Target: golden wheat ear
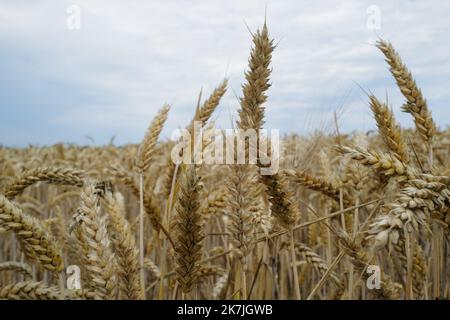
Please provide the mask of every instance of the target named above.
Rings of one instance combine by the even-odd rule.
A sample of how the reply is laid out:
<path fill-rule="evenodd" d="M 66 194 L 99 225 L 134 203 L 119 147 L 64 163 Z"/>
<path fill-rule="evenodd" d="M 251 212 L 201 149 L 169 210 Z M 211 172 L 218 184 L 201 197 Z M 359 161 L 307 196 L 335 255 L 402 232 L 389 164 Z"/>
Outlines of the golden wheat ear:
<path fill-rule="evenodd" d="M 242 86 L 243 96 L 240 100 L 241 108 L 239 112 L 238 128 L 245 130 L 248 129 L 254 129 L 258 130 L 262 128 L 264 123 L 264 109 L 263 105 L 267 99 L 266 91 L 270 88 L 270 77 L 271 73 L 270 64 L 272 57 L 272 53 L 275 47 L 274 40 L 270 39 L 266 23 L 261 30 L 258 30 L 253 36 L 253 47 L 251 51 L 248 67 L 249 69 L 245 72 L 246 83 Z"/>
<path fill-rule="evenodd" d="M 417 85 L 411 73 L 403 62 L 400 56 L 394 48 L 391 43 L 383 40 L 379 40 L 376 45 L 385 56 L 386 60 L 390 67 L 390 70 L 399 88 L 406 100 L 406 104 L 402 107 L 403 111 L 409 113 L 413 116 L 417 130 L 424 141 L 430 143 L 436 131 L 436 126 L 433 120 L 425 99 L 420 89 Z"/>
<path fill-rule="evenodd" d="M 32 269 L 30 265 L 24 263 L 13 261 L 6 261 L 8 262 L 4 262 L 0 263 L 0 272 L 3 271 L 12 271 L 18 273 L 23 274 L 26 280 L 31 280 L 32 278 Z"/>
<path fill-rule="evenodd" d="M 117 272 L 119 279 L 119 296 L 122 299 L 137 300 L 142 300 L 144 295 L 141 289 L 139 270 L 139 252 L 137 248 L 135 238 L 129 223 L 124 216 L 123 207 L 123 197 L 117 193 L 115 197 L 110 193 L 105 195 L 103 203 L 107 213 L 109 214 L 109 226 L 114 236 L 112 243 L 114 248 L 117 259 Z"/>
<path fill-rule="evenodd" d="M 216 109 L 225 93 L 226 93 L 228 84 L 228 80 L 224 79 L 222 83 L 216 88 L 205 102 L 204 102 L 199 110 L 198 115 L 196 115 L 197 120 L 201 121 L 203 127 L 208 121 L 211 117 L 213 113 Z"/>
<path fill-rule="evenodd" d="M 26 171 L 20 176 L 12 181 L 4 190 L 4 194 L 9 200 L 14 199 L 18 195 L 22 194 L 25 189 L 39 182 L 45 182 L 50 184 L 63 185 L 68 185 L 81 187 L 83 184 L 83 180 L 85 175 L 84 171 L 68 168 L 42 167 L 44 168 L 37 168 Z"/>
<path fill-rule="evenodd" d="M 266 23 L 263 28 L 257 31 L 253 36 L 253 45 L 250 55 L 248 69 L 245 74 L 246 82 L 242 87 L 243 95 L 240 101 L 239 119 L 237 124 L 238 128 L 243 130 L 254 129 L 257 133 L 264 126 L 264 104 L 267 99 L 267 91 L 270 87 L 270 78 L 271 72 L 270 65 L 274 48 L 275 50 L 274 40 L 269 38 L 269 33 Z M 293 200 L 287 185 L 286 178 L 278 174 L 261 176 L 261 182 L 265 185 L 268 196 L 272 206 L 272 213 L 283 226 L 292 226 L 297 220 L 299 216 L 298 208 Z M 257 166 L 261 166 L 259 160 Z"/>
<path fill-rule="evenodd" d="M 166 104 L 160 109 L 158 113 L 153 120 L 150 125 L 139 148 L 137 159 L 137 167 L 140 172 L 145 172 L 150 165 L 151 159 L 154 154 L 156 144 L 162 130 L 167 119 L 168 113 L 170 109 L 170 106 Z"/>
<path fill-rule="evenodd" d="M 14 203 L 10 202 L 7 198 L 0 194 L 0 227 L 15 233 L 20 242 L 23 244 L 27 258 L 31 261 L 37 261 L 46 269 L 55 272 L 59 272 L 63 270 L 64 266 L 60 248 L 56 247 L 56 241 L 39 220 L 26 214 L 18 207 Z"/>
<path fill-rule="evenodd" d="M 405 141 L 400 126 L 396 123 L 394 115 L 392 111 L 385 103 L 381 103 L 374 95 L 369 96 L 370 102 L 370 106 L 375 118 L 379 132 L 384 141 L 386 145 L 392 153 L 404 163 L 407 164 L 409 161 L 409 156 Z"/>
<path fill-rule="evenodd" d="M 202 254 L 203 228 L 203 218 L 199 210 L 200 206 L 199 194 L 200 190 L 199 177 L 196 172 L 195 165 L 187 165 L 181 178 L 181 183 L 176 206 L 177 215 L 176 222 L 176 239 L 175 252 L 177 280 L 183 292 L 187 293 L 192 291 L 198 282 L 201 267 L 200 262 Z"/>
<path fill-rule="evenodd" d="M 337 146 L 336 150 L 342 154 L 348 154 L 351 159 L 357 161 L 361 164 L 373 169 L 383 175 L 389 177 L 394 177 L 400 181 L 404 181 L 413 178 L 415 175 L 415 171 L 395 156 L 389 153 L 383 153 L 375 151 L 367 150 L 357 147 Z"/>
<path fill-rule="evenodd" d="M 25 281 L 23 282 L 19 282 L 14 284 L 10 284 L 0 288 L 0 299 L 17 300 L 58 300 L 66 298 L 56 287 L 50 287 L 42 282 Z"/>

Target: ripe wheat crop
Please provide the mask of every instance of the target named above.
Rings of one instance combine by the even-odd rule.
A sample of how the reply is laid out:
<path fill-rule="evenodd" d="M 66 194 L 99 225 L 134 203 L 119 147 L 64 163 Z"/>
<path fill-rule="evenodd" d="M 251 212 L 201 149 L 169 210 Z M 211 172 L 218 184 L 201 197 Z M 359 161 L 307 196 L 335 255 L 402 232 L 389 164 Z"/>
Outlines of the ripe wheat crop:
<path fill-rule="evenodd" d="M 0 147 L 0 298 L 5 299 L 422 299 L 449 298 L 450 151 L 450 130 L 438 128 L 432 118 L 431 109 L 418 85 L 399 54 L 389 42 L 381 40 L 374 47 L 387 62 L 386 77 L 391 72 L 404 99 L 402 110 L 412 116 L 413 129 L 404 129 L 397 123 L 391 106 L 374 95 L 367 96 L 367 109 L 373 111 L 378 133 L 331 134 L 315 133 L 305 138 L 294 134 L 283 137 L 278 171 L 273 174 L 260 174 L 267 164 L 259 158 L 253 163 L 238 164 L 174 163 L 172 156 L 174 142 L 161 139 L 160 134 L 172 109 L 167 105 L 163 106 L 153 120 L 139 145 L 88 147 L 60 143 L 54 146 L 18 148 Z M 278 50 L 265 25 L 252 35 L 253 41 L 234 128 L 259 132 L 265 125 L 265 105 L 270 102 L 271 60 Z M 214 129 L 212 117 L 229 85 L 225 78 L 205 100 L 200 96 L 191 121 L 179 125 L 195 136 L 194 123 L 199 123 L 205 131 Z M 78 268 L 79 272 L 68 273 L 69 266 Z M 266 141 L 259 137 L 256 148 Z"/>

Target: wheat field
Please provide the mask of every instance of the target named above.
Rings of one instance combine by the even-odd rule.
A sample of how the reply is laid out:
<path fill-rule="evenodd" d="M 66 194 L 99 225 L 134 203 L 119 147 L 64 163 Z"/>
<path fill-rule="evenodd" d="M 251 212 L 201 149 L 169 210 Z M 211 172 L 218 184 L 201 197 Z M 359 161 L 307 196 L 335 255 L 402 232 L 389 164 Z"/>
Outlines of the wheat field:
<path fill-rule="evenodd" d="M 0 147 L 0 299 L 7 299 L 264 299 L 449 299 L 448 261 L 450 210 L 450 129 L 437 129 L 423 93 L 399 54 L 389 42 L 380 39 L 374 47 L 387 62 L 386 77 L 393 76 L 404 99 L 403 111 L 410 114 L 414 129 L 402 129 L 397 123 L 390 105 L 372 94 L 367 93 L 367 107 L 371 109 L 377 124 L 377 132 L 344 134 L 315 133 L 307 137 L 294 134 L 283 136 L 279 170 L 275 174 L 263 175 L 259 172 L 265 165 L 258 159 L 254 164 L 175 164 L 171 155 L 175 142 L 158 138 L 170 113 L 170 106 L 164 105 L 150 124 L 139 145 L 87 147 L 61 143 L 53 146 L 18 148 Z M 276 46 L 265 25 L 252 35 L 253 41 L 239 103 L 236 129 L 262 131 L 265 121 L 265 105 L 269 97 L 272 54 L 276 54 Z M 228 86 L 226 78 L 207 98 L 200 97 L 190 123 L 181 124 L 192 134 L 194 120 L 207 130 L 215 127 L 211 118 Z"/>

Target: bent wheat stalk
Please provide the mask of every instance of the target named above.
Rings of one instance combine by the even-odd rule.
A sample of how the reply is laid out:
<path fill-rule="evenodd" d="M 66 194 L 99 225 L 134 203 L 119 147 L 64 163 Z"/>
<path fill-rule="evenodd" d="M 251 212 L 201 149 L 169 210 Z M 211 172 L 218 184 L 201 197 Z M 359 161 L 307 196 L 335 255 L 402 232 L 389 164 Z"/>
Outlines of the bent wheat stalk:
<path fill-rule="evenodd" d="M 26 256 L 32 261 L 39 261 L 44 268 L 51 271 L 56 272 L 62 271 L 64 267 L 60 249 L 56 245 L 56 241 L 48 232 L 45 226 L 37 219 L 22 212 L 22 210 L 0 194 L 0 228 L 14 232 L 19 240 L 24 246 Z"/>
<path fill-rule="evenodd" d="M 80 187 L 83 185 L 84 173 L 83 171 L 69 168 L 61 168 L 46 167 L 42 168 L 38 168 L 27 171 L 10 183 L 4 190 L 4 194 L 9 200 L 13 199 L 24 191 L 28 187 L 38 182 L 44 182 L 59 185 L 68 185 Z"/>

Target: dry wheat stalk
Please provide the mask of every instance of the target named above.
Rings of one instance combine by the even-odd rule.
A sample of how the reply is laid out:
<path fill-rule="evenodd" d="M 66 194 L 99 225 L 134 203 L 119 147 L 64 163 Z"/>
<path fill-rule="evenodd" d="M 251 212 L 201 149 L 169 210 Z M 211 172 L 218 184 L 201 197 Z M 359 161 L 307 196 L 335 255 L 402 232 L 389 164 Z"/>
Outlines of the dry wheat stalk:
<path fill-rule="evenodd" d="M 404 188 L 398 194 L 395 202 L 388 204 L 388 213 L 377 218 L 370 226 L 370 234 L 369 238 L 374 238 L 374 248 L 380 248 L 388 244 L 397 244 L 401 234 L 405 234 L 420 230 L 418 225 L 424 225 L 429 219 L 433 212 L 447 213 L 449 206 L 450 192 L 446 185 L 439 182 L 429 181 L 423 179 L 433 179 L 421 174 L 421 178 L 409 180 Z"/>
<path fill-rule="evenodd" d="M 204 103 L 200 106 L 201 96 L 201 92 L 199 96 L 195 114 L 189 125 L 186 128 L 193 139 L 192 144 L 193 146 L 196 138 L 194 134 L 194 121 L 199 121 L 201 124 L 201 128 L 205 128 L 206 125 L 215 110 L 218 106 L 227 89 L 228 81 L 227 79 L 224 79 L 222 83 L 215 89 Z M 166 199 L 169 197 L 173 182 L 174 177 L 176 170 L 176 164 L 173 160 L 170 151 L 167 156 L 167 163 L 163 188 L 164 195 Z M 182 170 L 177 170 L 177 178 L 181 171 Z M 203 150 L 206 146 L 202 145 Z"/>
<path fill-rule="evenodd" d="M 77 219 L 78 223 L 78 236 L 81 242 L 84 265 L 87 271 L 88 285 L 90 290 L 94 292 L 96 298 L 101 299 L 113 299 L 116 294 L 116 285 L 115 268 L 116 260 L 111 248 L 107 230 L 106 216 L 101 216 L 98 204 L 99 199 L 95 193 L 95 186 L 87 180 L 83 191 L 80 196 L 81 200 L 79 216 Z"/>
<path fill-rule="evenodd" d="M 155 150 L 156 143 L 167 119 L 168 113 L 170 109 L 170 106 L 166 104 L 161 109 L 155 117 L 151 123 L 147 131 L 143 140 L 140 145 L 137 158 L 137 165 L 138 169 L 141 173 L 145 172 L 149 168 L 152 157 Z"/>
<path fill-rule="evenodd" d="M 0 272 L 3 271 L 11 271 L 23 274 L 24 275 L 26 280 L 31 280 L 32 278 L 32 268 L 27 264 L 19 262 L 13 261 L 6 261 L 8 262 L 4 262 L 0 263 Z"/>
<path fill-rule="evenodd" d="M 58 288 L 54 287 L 48 287 L 45 283 L 41 282 L 23 281 L 25 282 L 19 282 L 14 284 L 10 284 L 0 288 L 0 299 L 17 300 L 60 300 L 66 297 L 60 292 Z"/>
<path fill-rule="evenodd" d="M 264 123 L 264 109 L 263 104 L 267 99 L 266 91 L 270 88 L 269 78 L 271 73 L 270 64 L 273 51 L 275 47 L 274 42 L 269 37 L 267 25 L 265 23 L 262 30 L 253 35 L 253 47 L 251 51 L 249 62 L 249 70 L 245 73 L 246 83 L 242 86 L 243 96 L 240 100 L 241 106 L 239 113 L 238 127 L 243 130 L 252 129 L 258 130 L 262 128 Z"/>
<path fill-rule="evenodd" d="M 114 246 L 117 262 L 117 271 L 119 283 L 119 294 L 122 299 L 141 300 L 143 299 L 143 295 L 140 284 L 138 258 L 139 254 L 136 244 L 135 237 L 131 230 L 129 222 L 125 219 L 123 210 L 121 208 L 118 202 L 121 199 L 117 193 L 115 198 L 111 193 L 106 194 L 104 203 L 106 210 L 109 215 L 109 225 L 114 237 L 112 240 Z"/>
<path fill-rule="evenodd" d="M 60 272 L 64 267 L 61 256 L 60 249 L 56 246 L 56 242 L 39 220 L 24 213 L 15 205 L 3 196 L 0 193 L 0 226 L 6 230 L 10 230 L 14 232 L 23 245 L 27 257 L 32 261 L 39 261 L 44 268 L 51 271 Z"/>
<path fill-rule="evenodd" d="M 10 183 L 4 190 L 4 194 L 8 199 L 12 199 L 23 192 L 28 187 L 38 182 L 43 182 L 60 185 L 71 185 L 80 187 L 83 185 L 84 171 L 67 168 L 43 167 L 45 168 L 38 168 L 27 171 Z"/>
<path fill-rule="evenodd" d="M 0 187 L 6 195 L 0 197 L 0 268 L 0 280 L 0 298 L 15 299 L 176 299 L 182 290 L 181 299 L 289 299 L 302 297 L 364 299 L 411 299 L 450 298 L 445 272 L 450 264 L 444 257 L 449 248 L 450 200 L 450 129 L 438 130 L 433 122 L 430 111 L 412 76 L 390 44 L 380 41 L 378 45 L 385 55 L 406 102 L 403 109 L 413 115 L 417 130 L 401 129 L 395 121 L 394 110 L 370 94 L 369 102 L 378 126 L 378 133 L 345 133 L 336 128 L 337 135 L 317 131 L 309 137 L 291 134 L 283 138 L 284 149 L 280 159 L 281 173 L 265 176 L 255 175 L 257 169 L 267 169 L 260 157 L 255 165 L 223 166 L 176 165 L 171 158 L 174 142 L 157 141 L 167 115 L 166 106 L 161 109 L 147 131 L 141 145 L 107 146 L 98 147 L 56 144 L 48 147 L 8 148 L 0 146 Z M 265 107 L 271 76 L 270 62 L 275 45 L 265 26 L 255 33 L 241 98 L 237 128 L 259 131 L 263 128 Z M 192 134 L 194 120 L 200 122 L 202 129 L 202 150 L 211 151 L 207 134 L 215 125 L 211 118 L 225 94 L 228 85 L 226 78 L 204 102 L 199 96 L 193 119 L 186 128 Z M 80 266 L 82 290 L 63 290 L 63 264 Z M 381 289 L 373 290 L 364 285 L 370 274 L 365 269 L 375 263 L 382 271 Z M 347 157 L 329 152 L 336 144 L 356 147 L 338 147 Z M 145 214 L 152 224 L 151 230 L 143 230 Z M 299 223 L 299 207 L 309 210 Z M 258 137 L 257 148 L 270 140 Z M 117 186 L 122 194 L 113 189 L 110 181 L 127 187 Z M 12 279 L 21 279 L 25 275 L 25 282 L 10 284 Z M 94 185 L 90 182 L 84 183 L 84 176 L 99 182 Z M 85 186 L 79 203 L 80 190 L 70 186 Z M 27 187 L 37 183 L 39 187 L 24 193 Z M 174 242 L 166 227 L 166 223 L 172 227 Z M 319 192 L 306 192 L 300 185 Z M 135 244 L 137 235 L 140 239 L 138 252 Z M 152 283 L 144 282 L 147 274 Z"/>
<path fill-rule="evenodd" d="M 406 145 L 400 126 L 396 123 L 393 112 L 389 108 L 386 104 L 380 102 L 374 95 L 369 96 L 371 109 L 372 109 L 380 134 L 383 138 L 390 151 L 402 161 L 403 163 L 408 164 L 409 160 L 408 149 L 407 151 Z"/>
<path fill-rule="evenodd" d="M 209 194 L 205 200 L 203 204 L 201 212 L 205 219 L 211 218 L 211 216 L 223 214 L 227 206 L 227 191 L 225 187 L 219 189 L 212 193 L 208 192 Z"/>
<path fill-rule="evenodd" d="M 161 272 L 160 268 L 156 265 L 154 261 L 150 259 L 145 259 L 145 267 L 150 270 L 154 277 L 159 278 L 161 277 Z"/>
<path fill-rule="evenodd" d="M 340 153 L 349 155 L 351 159 L 355 160 L 364 165 L 372 168 L 379 172 L 385 176 L 397 178 L 400 181 L 407 180 L 413 178 L 415 173 L 413 169 L 409 167 L 398 158 L 388 153 L 384 153 L 361 149 L 363 148 L 355 147 L 340 146 L 336 148 Z"/>
<path fill-rule="evenodd" d="M 217 266 L 212 265 L 208 265 L 206 266 L 202 266 L 199 271 L 199 276 L 200 278 L 204 277 L 217 276 L 222 276 L 225 272 L 226 271 L 222 268 Z"/>
<path fill-rule="evenodd" d="M 238 253 L 245 259 L 251 249 L 250 244 L 252 240 L 254 231 L 252 222 L 253 212 L 258 210 L 258 191 L 256 187 L 257 181 L 256 171 L 244 165 L 232 165 L 229 169 L 229 178 L 227 182 L 228 193 L 227 202 L 227 214 L 231 221 L 228 230 L 231 234 L 232 242 L 235 246 Z"/>
<path fill-rule="evenodd" d="M 328 265 L 315 251 L 304 244 L 296 242 L 295 247 L 296 253 L 300 255 L 305 259 L 308 264 L 312 265 L 319 274 L 321 276 L 325 275 L 328 270 Z M 335 272 L 331 272 L 330 276 L 337 291 L 335 295 L 334 294 L 335 299 L 340 297 L 344 291 L 343 283 L 342 281 Z M 284 248 L 288 248 L 290 244 L 288 243 L 283 243 L 282 246 Z"/>
<path fill-rule="evenodd" d="M 213 91 L 209 97 L 203 104 L 199 110 L 198 121 L 201 121 L 202 125 L 203 126 L 207 125 L 206 124 L 217 107 L 219 105 L 220 101 L 226 92 L 227 90 L 228 80 L 224 79 L 222 83 Z"/>
<path fill-rule="evenodd" d="M 285 176 L 278 174 L 273 175 L 262 175 L 260 178 L 266 188 L 269 199 L 271 203 L 271 210 L 272 214 L 282 226 L 287 227 L 293 226 L 299 218 L 299 211 L 294 201 L 293 203 L 293 198 L 292 194 L 289 189 Z"/>
<path fill-rule="evenodd" d="M 436 127 L 426 102 L 411 73 L 401 59 L 401 58 L 390 43 L 383 40 L 377 41 L 377 47 L 382 51 L 386 58 L 386 62 L 390 65 L 390 70 L 407 102 L 402 108 L 405 112 L 410 113 L 414 118 L 417 130 L 424 141 L 430 143 L 436 131 Z"/>
<path fill-rule="evenodd" d="M 144 192 L 143 197 L 144 210 L 148 217 L 150 221 L 152 226 L 156 232 L 159 232 L 161 228 L 161 222 L 160 209 L 155 203 L 151 196 L 148 192 Z M 107 168 L 106 172 L 116 177 L 120 182 L 129 187 L 131 191 L 135 197 L 139 198 L 139 188 L 138 184 L 135 179 L 130 173 L 119 167 L 111 165 Z"/>
<path fill-rule="evenodd" d="M 243 96 L 240 100 L 241 108 L 239 112 L 238 128 L 244 130 L 253 129 L 259 132 L 264 123 L 264 110 L 263 103 L 267 100 L 266 91 L 270 88 L 269 79 L 271 73 L 270 64 L 273 51 L 275 47 L 273 41 L 269 37 L 267 26 L 265 23 L 262 30 L 253 35 L 253 40 L 254 46 L 251 51 L 249 62 L 249 70 L 245 73 L 246 82 L 243 86 Z M 272 212 L 274 216 L 280 223 L 286 227 L 293 224 L 298 218 L 299 214 L 298 209 L 292 199 L 284 177 L 274 173 L 274 175 L 261 175 L 261 181 L 266 187 L 267 194 L 272 205 Z M 257 165 L 261 166 L 259 160 Z M 259 144 L 259 135 L 258 137 L 258 146 Z"/>
<path fill-rule="evenodd" d="M 360 244 L 346 236 L 340 236 L 340 242 L 343 246 L 344 251 L 350 256 L 351 262 L 354 266 L 361 274 L 362 278 L 366 281 L 369 276 L 369 274 L 365 272 L 367 266 L 371 264 L 371 259 L 366 251 L 364 251 Z M 385 274 L 382 274 L 381 284 L 379 289 L 375 288 L 370 291 L 373 296 L 380 299 L 385 299 L 394 300 L 399 299 L 399 293 L 396 285 L 392 281 L 390 277 Z"/>
<path fill-rule="evenodd" d="M 301 170 L 296 170 L 288 169 L 282 171 L 286 176 L 290 178 L 295 182 L 312 190 L 320 192 L 334 200 L 339 201 L 340 196 L 340 192 L 338 188 L 334 185 L 320 178 L 312 176 L 305 171 Z M 345 202 L 348 202 L 348 199 L 346 197 Z"/>
<path fill-rule="evenodd" d="M 176 224 L 177 233 L 176 235 L 175 256 L 177 264 L 176 270 L 177 274 L 177 280 L 182 290 L 187 293 L 191 291 L 198 281 L 200 266 L 199 262 L 202 254 L 202 242 L 203 238 L 202 225 L 202 217 L 199 211 L 200 202 L 199 195 L 200 189 L 199 178 L 193 165 L 187 165 L 183 175 L 177 201 L 176 208 L 177 213 Z"/>

